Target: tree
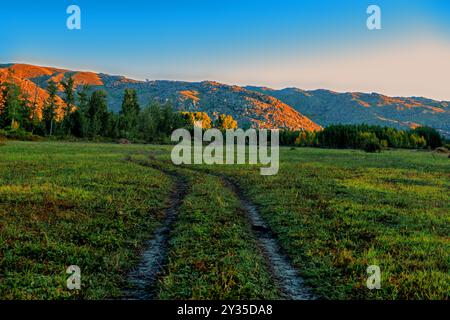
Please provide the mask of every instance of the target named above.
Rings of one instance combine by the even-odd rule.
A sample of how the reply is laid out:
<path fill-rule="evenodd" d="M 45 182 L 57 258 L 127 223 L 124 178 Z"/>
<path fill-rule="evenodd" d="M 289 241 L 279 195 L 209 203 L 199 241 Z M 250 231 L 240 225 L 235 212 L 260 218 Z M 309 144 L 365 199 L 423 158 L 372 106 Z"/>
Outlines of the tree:
<path fill-rule="evenodd" d="M 48 97 L 43 109 L 43 121 L 46 129 L 50 136 L 52 135 L 54 130 L 56 118 L 57 100 L 57 87 L 55 81 L 49 81 L 47 89 Z"/>
<path fill-rule="evenodd" d="M 155 108 L 160 108 L 158 104 L 157 107 L 153 106 L 148 106 L 143 109 L 140 114 L 138 121 L 138 128 L 141 138 L 146 142 L 155 142 L 158 136 L 157 130 L 158 124 L 155 118 L 154 118 L 156 113 L 159 117 L 159 109 L 157 113 Z"/>
<path fill-rule="evenodd" d="M 235 129 L 239 128 L 238 127 L 237 121 L 233 119 L 234 118 L 230 115 L 221 114 L 216 120 L 214 124 L 214 126 L 220 130 Z"/>
<path fill-rule="evenodd" d="M 304 131 L 300 131 L 294 141 L 295 145 L 304 147 L 307 146 L 314 146 L 317 144 L 316 137 L 316 133 L 314 132 Z"/>
<path fill-rule="evenodd" d="M 4 92 L 4 88 L 5 90 L 4 85 L 5 85 L 2 79 L 0 77 L 0 113 L 1 115 L 4 105 L 5 101 Z"/>
<path fill-rule="evenodd" d="M 87 118 L 87 112 L 89 105 L 89 95 L 90 87 L 87 85 L 83 85 L 81 89 L 77 93 L 78 100 L 77 107 L 71 115 L 72 130 L 72 134 L 78 137 L 87 137 L 89 133 L 89 122 Z"/>
<path fill-rule="evenodd" d="M 94 137 L 100 135 L 105 135 L 105 132 L 108 126 L 109 117 L 110 115 L 108 111 L 106 99 L 107 96 L 105 92 L 101 90 L 93 92 L 89 100 L 86 114 L 88 119 L 89 127 L 89 136 Z"/>
<path fill-rule="evenodd" d="M 73 128 L 74 130 L 72 120 L 75 120 L 71 116 L 74 110 L 75 106 L 75 98 L 74 81 L 72 77 L 67 77 L 69 78 L 64 78 L 61 82 L 63 89 L 63 99 L 65 103 L 64 113 L 64 117 L 62 123 L 62 129 L 64 134 L 71 135 Z"/>
<path fill-rule="evenodd" d="M 20 98 L 21 92 L 19 87 L 12 82 L 8 82 L 3 85 L 3 94 L 2 92 L 3 100 L 3 106 L 1 115 L 0 120 L 2 126 L 5 127 L 9 126 L 12 130 L 19 126 L 19 122 L 21 118 L 20 110 L 21 106 Z"/>
<path fill-rule="evenodd" d="M 358 138 L 360 146 L 364 151 L 369 152 L 380 152 L 382 147 L 380 142 L 379 140 L 373 132 L 362 132 L 358 134 Z"/>
<path fill-rule="evenodd" d="M 124 99 L 123 97 L 122 107 L 119 113 L 119 122 L 120 134 L 127 138 L 132 138 L 137 136 L 137 124 L 140 111 L 140 107 L 138 102 L 136 90 L 130 89 L 126 89 L 124 93 Z"/>
<path fill-rule="evenodd" d="M 166 103 L 162 108 L 161 113 L 159 129 L 162 134 L 166 136 L 170 136 L 174 130 L 178 128 L 183 127 L 184 122 L 181 116 L 178 112 L 175 112 L 171 103 Z"/>
<path fill-rule="evenodd" d="M 20 127 L 24 129 L 25 131 L 32 132 L 34 129 L 35 122 L 31 121 L 33 120 L 33 106 L 27 93 L 22 93 L 20 103 L 19 111 L 20 123 Z"/>
<path fill-rule="evenodd" d="M 436 129 L 429 127 L 418 127 L 411 131 L 419 137 L 423 137 L 426 141 L 428 146 L 434 149 L 443 145 L 444 143 L 444 139 L 441 135 Z"/>
<path fill-rule="evenodd" d="M 419 136 L 416 134 L 411 134 L 410 137 L 410 144 L 412 148 L 415 148 L 420 149 L 425 148 L 427 144 L 426 140 L 423 136 Z"/>
<path fill-rule="evenodd" d="M 182 116 L 184 119 L 186 124 L 189 128 L 193 128 L 194 125 L 196 121 L 197 122 L 201 121 L 202 123 L 202 128 L 205 129 L 209 129 L 212 127 L 211 124 L 211 120 L 207 113 L 203 112 L 181 112 Z"/>

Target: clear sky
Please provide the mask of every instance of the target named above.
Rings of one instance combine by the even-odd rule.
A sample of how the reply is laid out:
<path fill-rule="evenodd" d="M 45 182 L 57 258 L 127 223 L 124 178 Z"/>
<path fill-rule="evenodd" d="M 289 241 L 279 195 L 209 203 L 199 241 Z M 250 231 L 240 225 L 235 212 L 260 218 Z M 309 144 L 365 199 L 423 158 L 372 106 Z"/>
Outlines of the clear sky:
<path fill-rule="evenodd" d="M 83 0 L 29 1 L 2 1 L 0 8 L 0 63 L 19 62 L 125 75 L 137 79 L 166 79 L 196 81 L 209 80 L 241 85 L 262 85 L 277 88 L 293 86 L 305 89 L 324 88 L 339 91 L 374 91 L 396 96 L 423 96 L 450 101 L 450 0 L 305 0 L 229 0 L 225 1 L 207 0 L 125 0 L 121 1 Z M 366 9 L 371 3 L 381 7 L 382 30 L 369 31 L 366 26 Z M 82 30 L 67 30 L 66 25 L 66 8 L 73 3 L 81 7 Z"/>

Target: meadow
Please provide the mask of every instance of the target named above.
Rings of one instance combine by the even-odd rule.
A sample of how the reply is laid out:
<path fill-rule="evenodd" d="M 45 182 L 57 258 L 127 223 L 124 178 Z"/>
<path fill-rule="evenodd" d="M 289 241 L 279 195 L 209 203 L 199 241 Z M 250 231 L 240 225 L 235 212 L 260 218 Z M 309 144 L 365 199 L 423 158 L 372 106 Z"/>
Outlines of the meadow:
<path fill-rule="evenodd" d="M 240 187 L 245 197 L 255 204 L 281 247 L 314 295 L 320 299 L 448 299 L 450 292 L 450 167 L 448 156 L 426 151 L 394 150 L 371 154 L 360 151 L 310 148 L 280 148 L 280 172 L 273 176 L 261 176 L 258 165 L 197 165 L 177 167 L 170 163 L 170 146 L 48 142 L 8 142 L 0 150 L 0 299 L 86 299 L 121 298 L 127 285 L 127 275 L 139 262 L 143 248 L 163 221 L 175 185 L 174 177 L 182 177 L 186 183 L 178 214 L 168 240 L 167 263 L 158 278 L 155 293 L 157 299 L 284 299 L 283 294 L 261 249 L 236 193 L 223 179 L 228 179 Z M 82 290 L 69 291 L 66 287 L 66 267 L 78 264 L 82 272 Z M 369 290 L 366 286 L 368 265 L 379 265 L 381 270 L 381 290 Z"/>

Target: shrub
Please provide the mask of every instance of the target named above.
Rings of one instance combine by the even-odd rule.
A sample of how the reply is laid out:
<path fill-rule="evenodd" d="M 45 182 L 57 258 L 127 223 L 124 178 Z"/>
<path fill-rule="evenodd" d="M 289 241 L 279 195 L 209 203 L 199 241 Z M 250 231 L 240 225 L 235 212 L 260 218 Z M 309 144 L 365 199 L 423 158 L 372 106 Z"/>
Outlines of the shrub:
<path fill-rule="evenodd" d="M 380 152 L 382 148 L 382 145 L 380 141 L 376 136 L 374 133 L 368 132 L 363 132 L 358 134 L 358 143 L 360 148 L 367 152 Z"/>
<path fill-rule="evenodd" d="M 28 132 L 20 128 L 16 129 L 10 130 L 7 131 L 3 130 L 0 130 L 0 136 L 5 137 L 3 138 L 11 140 L 32 141 L 37 141 L 42 140 L 42 138 L 38 136 L 33 135 L 31 132 Z"/>
<path fill-rule="evenodd" d="M 372 153 L 376 152 L 380 152 L 382 148 L 381 149 L 381 145 L 379 141 L 369 141 L 364 145 L 363 149 L 364 151 Z"/>

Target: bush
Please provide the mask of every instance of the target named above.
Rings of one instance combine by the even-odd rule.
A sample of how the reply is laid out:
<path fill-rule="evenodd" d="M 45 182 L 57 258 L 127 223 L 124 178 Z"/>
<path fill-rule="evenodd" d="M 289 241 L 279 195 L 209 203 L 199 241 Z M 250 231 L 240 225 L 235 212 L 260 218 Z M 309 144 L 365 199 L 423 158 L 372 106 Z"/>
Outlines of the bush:
<path fill-rule="evenodd" d="M 6 137 L 5 137 L 1 135 L 0 136 L 0 146 L 4 146 L 5 145 L 7 140 Z"/>
<path fill-rule="evenodd" d="M 42 140 L 42 138 L 38 136 L 36 136 L 31 133 L 24 130 L 20 128 L 16 129 L 10 130 L 7 131 L 3 130 L 0 130 L 0 136 L 5 137 L 3 138 L 11 140 L 30 141 L 37 141 Z"/>
<path fill-rule="evenodd" d="M 367 152 L 380 152 L 382 148 L 382 145 L 380 141 L 376 136 L 374 133 L 368 132 L 363 132 L 358 135 L 358 143 L 361 149 L 362 149 Z"/>
<path fill-rule="evenodd" d="M 381 150 L 382 148 L 380 143 L 375 141 L 370 141 L 366 143 L 363 148 L 364 151 L 372 153 L 377 152 L 381 152 Z"/>

